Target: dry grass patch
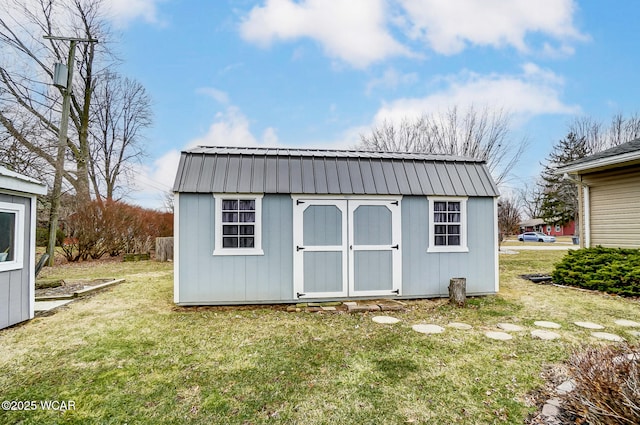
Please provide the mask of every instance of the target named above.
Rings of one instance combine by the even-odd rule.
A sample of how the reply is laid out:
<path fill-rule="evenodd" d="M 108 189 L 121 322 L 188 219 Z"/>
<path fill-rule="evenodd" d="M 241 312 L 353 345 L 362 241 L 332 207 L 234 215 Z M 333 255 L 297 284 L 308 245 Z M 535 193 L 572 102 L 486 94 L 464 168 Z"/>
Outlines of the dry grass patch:
<path fill-rule="evenodd" d="M 227 424 L 294 423 L 317 424 L 340 423 L 462 423 L 467 424 L 522 423 L 534 408 L 528 395 L 543 384 L 541 373 L 547 365 L 564 361 L 585 334 L 571 328 L 572 320 L 610 322 L 614 318 L 632 318 L 640 315 L 637 302 L 561 288 L 535 285 L 516 276 L 525 273 L 547 272 L 562 252 L 535 252 L 501 257 L 501 295 L 471 299 L 467 308 L 452 307 L 443 300 L 411 300 L 406 311 L 386 313 L 402 320 L 397 325 L 374 324 L 371 314 L 289 313 L 273 308 L 176 308 L 172 302 L 172 277 L 170 265 L 149 262 L 105 264 L 83 269 L 71 267 L 49 270 L 51 277 L 124 277 L 127 282 L 85 299 L 75 301 L 52 316 L 38 318 L 24 325 L 0 331 L 3 399 L 26 400 L 70 399 L 76 402 L 75 411 L 0 412 L 0 423 L 174 423 Z M 540 319 L 557 321 L 563 325 L 563 340 L 543 342 L 531 339 L 526 332 L 507 342 L 490 342 L 482 332 L 501 322 L 514 322 L 527 326 Z M 440 335 L 422 335 L 410 329 L 413 323 L 431 323 L 443 326 L 455 321 L 474 325 L 470 332 L 448 328 Z"/>

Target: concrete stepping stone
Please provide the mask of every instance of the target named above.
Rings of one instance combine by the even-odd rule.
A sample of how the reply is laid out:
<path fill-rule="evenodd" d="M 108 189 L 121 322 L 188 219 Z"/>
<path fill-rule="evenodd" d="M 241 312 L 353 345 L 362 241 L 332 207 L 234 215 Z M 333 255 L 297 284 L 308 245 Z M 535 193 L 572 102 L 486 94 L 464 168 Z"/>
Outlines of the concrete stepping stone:
<path fill-rule="evenodd" d="M 531 336 L 534 338 L 545 340 L 553 340 L 557 339 L 561 337 L 560 335 L 554 332 L 549 331 L 540 329 L 536 329 L 536 330 L 531 331 Z"/>
<path fill-rule="evenodd" d="M 464 323 L 454 322 L 452 322 L 447 325 L 448 326 L 456 329 L 463 330 L 468 330 L 472 329 L 472 326 L 468 324 Z"/>
<path fill-rule="evenodd" d="M 595 329 L 593 330 L 600 329 L 604 329 L 604 326 L 591 322 L 574 322 L 574 323 L 576 326 L 588 329 Z"/>
<path fill-rule="evenodd" d="M 553 418 L 557 417 L 560 413 L 560 411 L 559 407 L 554 405 L 550 403 L 545 403 L 542 409 L 542 415 L 547 416 L 545 417 Z"/>
<path fill-rule="evenodd" d="M 412 328 L 414 331 L 426 334 L 436 334 L 444 332 L 444 328 L 437 325 L 429 324 L 417 324 L 412 326 Z"/>
<path fill-rule="evenodd" d="M 507 323 L 499 323 L 498 322 L 497 327 L 505 331 L 512 332 L 517 332 L 522 331 L 525 329 L 524 328 L 518 325 Z"/>
<path fill-rule="evenodd" d="M 617 342 L 621 342 L 625 339 L 615 334 L 604 332 L 594 332 L 590 334 L 596 338 L 611 341 Z"/>
<path fill-rule="evenodd" d="M 534 324 L 536 326 L 545 328 L 556 329 L 560 329 L 561 327 L 561 325 L 554 322 L 546 321 L 535 321 Z"/>
<path fill-rule="evenodd" d="M 623 355 L 613 358 L 613 363 L 618 364 L 626 362 L 635 362 L 640 361 L 640 353 L 633 353 L 629 354 Z"/>
<path fill-rule="evenodd" d="M 485 336 L 491 339 L 504 341 L 513 339 L 512 335 L 509 334 L 505 332 L 491 331 L 485 333 Z"/>
<path fill-rule="evenodd" d="M 400 322 L 400 320 L 396 318 L 388 316 L 376 316 L 371 319 L 375 322 L 382 324 L 394 324 Z"/>
<path fill-rule="evenodd" d="M 576 384 L 574 380 L 573 379 L 569 379 L 561 384 L 556 388 L 556 393 L 559 395 L 563 395 L 568 393 L 574 390 L 576 386 Z"/>
<path fill-rule="evenodd" d="M 620 326 L 629 327 L 640 327 L 640 323 L 634 321 L 623 319 L 618 319 L 620 320 L 616 320 L 615 323 Z"/>

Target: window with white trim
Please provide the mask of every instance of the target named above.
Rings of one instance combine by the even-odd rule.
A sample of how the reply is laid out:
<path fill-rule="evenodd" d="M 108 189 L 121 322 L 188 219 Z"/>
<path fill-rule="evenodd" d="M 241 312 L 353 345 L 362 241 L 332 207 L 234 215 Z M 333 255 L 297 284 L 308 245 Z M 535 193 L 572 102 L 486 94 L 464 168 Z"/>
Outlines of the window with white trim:
<path fill-rule="evenodd" d="M 430 238 L 428 252 L 468 252 L 467 242 L 466 203 L 468 198 L 439 198 L 429 198 L 429 230 Z"/>
<path fill-rule="evenodd" d="M 261 244 L 261 207 L 262 195 L 238 195 L 214 194 L 215 208 L 215 249 L 213 255 L 263 255 Z"/>
<path fill-rule="evenodd" d="M 0 271 L 14 270 L 23 268 L 23 251 L 24 243 L 23 239 L 24 219 L 24 205 L 0 202 Z"/>

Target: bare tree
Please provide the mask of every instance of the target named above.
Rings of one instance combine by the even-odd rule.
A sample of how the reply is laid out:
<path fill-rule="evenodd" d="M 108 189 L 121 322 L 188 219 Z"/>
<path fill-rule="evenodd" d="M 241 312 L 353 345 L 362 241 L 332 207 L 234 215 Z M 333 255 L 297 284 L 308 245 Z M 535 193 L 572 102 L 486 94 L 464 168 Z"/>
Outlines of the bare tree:
<path fill-rule="evenodd" d="M 531 183 L 525 183 L 518 191 L 518 202 L 522 209 L 523 214 L 530 219 L 538 218 L 540 216 L 542 203 L 544 197 L 543 182 L 539 181 Z"/>
<path fill-rule="evenodd" d="M 3 61 L 0 65 L 0 123 L 11 137 L 25 149 L 36 155 L 52 168 L 55 164 L 61 89 L 52 88 L 52 67 L 55 62 L 66 62 L 68 45 L 60 41 L 43 39 L 44 35 L 62 35 L 95 39 L 104 39 L 109 30 L 102 12 L 102 0 L 70 0 L 62 2 L 47 0 L 38 0 L 31 2 L 9 0 L 0 7 L 0 52 L 3 56 Z M 79 199 L 83 201 L 90 199 L 89 172 L 90 158 L 89 134 L 90 120 L 90 103 L 96 80 L 96 65 L 99 57 L 105 58 L 107 52 L 95 47 L 93 43 L 80 43 L 78 47 L 71 98 L 70 128 L 67 142 L 68 158 L 75 166 L 75 170 L 66 168 L 62 177 L 74 188 Z"/>
<path fill-rule="evenodd" d="M 367 150 L 421 152 L 436 154 L 460 155 L 485 160 L 495 180 L 499 184 L 505 181 L 528 144 L 526 139 L 515 140 L 510 133 L 510 116 L 502 110 L 476 109 L 472 107 L 461 114 L 457 107 L 452 107 L 442 114 L 425 114 L 415 119 L 405 119 L 398 123 L 386 121 L 372 129 L 371 133 L 359 135 L 361 140 L 359 147 Z"/>
<path fill-rule="evenodd" d="M 46 181 L 48 176 L 45 171 L 47 166 L 38 155 L 26 149 L 14 138 L 0 126 L 0 164 L 9 168 L 14 171 L 37 179 L 42 181 Z"/>
<path fill-rule="evenodd" d="M 142 141 L 142 132 L 152 123 L 151 101 L 144 87 L 138 82 L 122 77 L 115 73 L 109 72 L 97 83 L 92 104 L 92 120 L 94 124 L 90 130 L 91 149 L 90 164 L 90 177 L 98 199 L 102 193 L 107 200 L 112 200 L 122 178 L 127 176 L 133 164 L 139 161 L 144 152 Z"/>
<path fill-rule="evenodd" d="M 577 117 L 569 126 L 569 133 L 573 133 L 579 139 L 584 138 L 589 154 L 596 153 L 640 137 L 640 117 L 637 113 L 627 117 L 619 113 L 612 116 L 608 125 L 591 117 L 586 116 L 582 117 Z"/>
<path fill-rule="evenodd" d="M 512 235 L 518 232 L 521 217 L 520 212 L 514 199 L 503 195 L 498 199 L 498 217 L 499 239 L 500 244 L 503 241 L 505 236 Z"/>
<path fill-rule="evenodd" d="M 163 205 L 166 211 L 173 214 L 175 209 L 175 196 L 173 192 L 174 191 L 169 190 L 164 193 Z"/>

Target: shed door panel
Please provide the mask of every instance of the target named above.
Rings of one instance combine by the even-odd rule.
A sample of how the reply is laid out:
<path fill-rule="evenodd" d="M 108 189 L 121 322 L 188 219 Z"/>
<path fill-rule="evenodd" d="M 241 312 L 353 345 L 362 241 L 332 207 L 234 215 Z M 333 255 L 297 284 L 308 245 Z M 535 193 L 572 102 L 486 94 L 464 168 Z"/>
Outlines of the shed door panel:
<path fill-rule="evenodd" d="M 294 210 L 294 280 L 295 297 L 317 298 L 336 297 L 347 297 L 347 252 L 346 248 L 347 238 L 347 202 L 342 200 L 307 200 L 295 202 Z"/>
<path fill-rule="evenodd" d="M 400 222 L 400 215 L 399 201 L 358 200 L 349 202 L 350 245 L 349 250 L 350 270 L 350 295 L 359 296 L 371 296 L 399 294 L 401 285 Z"/>

